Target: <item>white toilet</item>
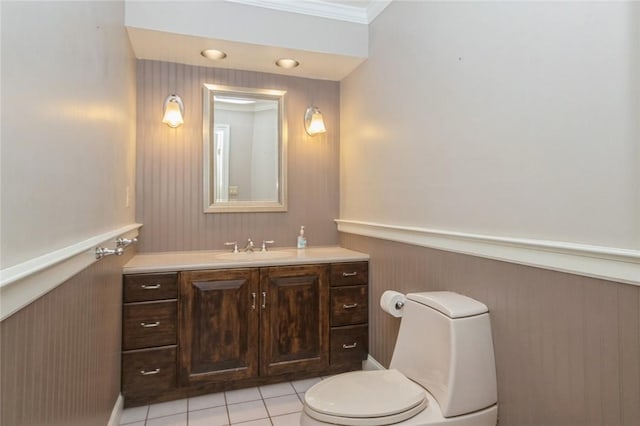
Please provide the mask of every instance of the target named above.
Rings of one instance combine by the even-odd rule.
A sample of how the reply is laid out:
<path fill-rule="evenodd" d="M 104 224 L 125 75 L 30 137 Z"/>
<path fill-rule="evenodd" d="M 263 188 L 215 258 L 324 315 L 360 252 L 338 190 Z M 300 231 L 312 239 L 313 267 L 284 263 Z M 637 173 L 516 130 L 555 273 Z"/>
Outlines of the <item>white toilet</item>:
<path fill-rule="evenodd" d="M 341 425 L 365 425 L 370 426 L 396 424 L 404 426 L 441 425 L 472 426 L 497 425 L 497 389 L 494 354 L 488 309 L 485 305 L 471 298 L 452 292 L 407 293 L 400 328 L 389 370 L 359 371 L 336 375 L 317 383 L 305 393 L 304 410 L 301 417 L 301 426 L 336 424 Z"/>

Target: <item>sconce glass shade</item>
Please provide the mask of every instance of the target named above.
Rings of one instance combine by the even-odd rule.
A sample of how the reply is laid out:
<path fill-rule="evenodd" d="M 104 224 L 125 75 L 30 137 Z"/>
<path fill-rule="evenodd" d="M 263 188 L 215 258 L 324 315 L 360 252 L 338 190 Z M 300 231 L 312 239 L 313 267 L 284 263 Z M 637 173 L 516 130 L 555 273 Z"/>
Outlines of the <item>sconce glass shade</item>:
<path fill-rule="evenodd" d="M 173 128 L 178 127 L 184 123 L 183 119 L 184 107 L 183 103 L 180 97 L 174 94 L 167 96 L 164 102 L 164 116 L 162 122 Z"/>
<path fill-rule="evenodd" d="M 321 133 L 325 133 L 326 129 L 324 123 L 322 114 L 318 108 L 313 106 L 307 108 L 304 119 L 305 121 L 305 129 L 307 133 L 311 136 Z"/>

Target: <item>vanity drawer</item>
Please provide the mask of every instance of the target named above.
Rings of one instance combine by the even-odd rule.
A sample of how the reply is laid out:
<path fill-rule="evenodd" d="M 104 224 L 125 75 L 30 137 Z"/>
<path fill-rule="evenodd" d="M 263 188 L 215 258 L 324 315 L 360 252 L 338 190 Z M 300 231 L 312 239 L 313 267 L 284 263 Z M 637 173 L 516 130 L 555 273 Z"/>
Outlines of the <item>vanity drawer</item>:
<path fill-rule="evenodd" d="M 171 345 L 176 344 L 177 301 L 168 301 L 166 302 L 143 302 L 124 305 L 123 310 L 123 350 L 146 348 L 154 346 Z"/>
<path fill-rule="evenodd" d="M 368 262 L 358 262 L 354 263 L 340 263 L 331 265 L 330 280 L 330 286 L 347 286 L 367 284 L 368 280 Z"/>
<path fill-rule="evenodd" d="M 122 353 L 122 387 L 124 395 L 131 394 L 136 394 L 140 392 L 158 393 L 175 387 L 176 381 L 176 346 L 170 346 L 166 347 L 138 350 Z"/>
<path fill-rule="evenodd" d="M 339 326 L 344 325 L 366 323 L 368 319 L 368 289 L 366 285 L 358 286 L 334 288 L 331 289 L 331 326 Z"/>
<path fill-rule="evenodd" d="M 165 273 L 161 274 L 146 274 L 124 275 L 124 281 L 123 300 L 125 303 L 177 298 L 177 273 Z"/>
<path fill-rule="evenodd" d="M 368 350 L 368 325 L 364 325 L 337 327 L 331 329 L 331 365 L 342 364 L 347 364 L 361 361 L 367 358 Z"/>

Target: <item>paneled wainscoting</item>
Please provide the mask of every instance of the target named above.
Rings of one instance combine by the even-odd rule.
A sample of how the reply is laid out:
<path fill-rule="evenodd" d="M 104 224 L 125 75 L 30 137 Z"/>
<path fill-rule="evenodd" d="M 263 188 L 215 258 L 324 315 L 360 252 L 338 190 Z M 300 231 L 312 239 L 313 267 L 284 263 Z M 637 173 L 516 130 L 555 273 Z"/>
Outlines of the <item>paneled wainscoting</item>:
<path fill-rule="evenodd" d="M 383 313 L 376 303 L 384 290 L 393 289 L 404 293 L 433 290 L 447 290 L 459 292 L 484 302 L 490 308 L 497 367 L 499 403 L 499 422 L 501 426 L 634 425 L 640 424 L 640 287 L 432 249 L 351 234 L 341 233 L 341 246 L 370 254 L 370 354 L 388 367 L 400 321 Z"/>
<path fill-rule="evenodd" d="M 120 391 L 120 353 L 121 341 L 122 267 L 136 251 L 130 248 L 122 257 L 110 256 L 95 263 L 0 323 L 0 424 L 8 426 L 33 426 L 37 425 L 58 426 L 103 426 L 108 423 Z"/>

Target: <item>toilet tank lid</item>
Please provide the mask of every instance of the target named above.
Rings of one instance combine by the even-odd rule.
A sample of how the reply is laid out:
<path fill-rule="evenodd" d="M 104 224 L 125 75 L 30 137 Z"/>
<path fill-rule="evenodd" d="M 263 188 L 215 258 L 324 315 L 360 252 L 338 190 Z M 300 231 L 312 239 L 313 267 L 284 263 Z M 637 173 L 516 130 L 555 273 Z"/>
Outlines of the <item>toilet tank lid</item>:
<path fill-rule="evenodd" d="M 488 312 L 487 306 L 480 302 L 471 298 L 454 292 L 444 291 L 437 291 L 433 292 L 410 293 L 405 296 L 408 299 L 435 309 L 451 318 L 459 318 L 479 315 Z"/>

